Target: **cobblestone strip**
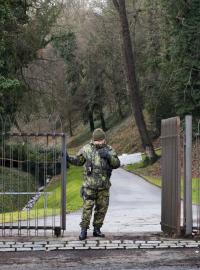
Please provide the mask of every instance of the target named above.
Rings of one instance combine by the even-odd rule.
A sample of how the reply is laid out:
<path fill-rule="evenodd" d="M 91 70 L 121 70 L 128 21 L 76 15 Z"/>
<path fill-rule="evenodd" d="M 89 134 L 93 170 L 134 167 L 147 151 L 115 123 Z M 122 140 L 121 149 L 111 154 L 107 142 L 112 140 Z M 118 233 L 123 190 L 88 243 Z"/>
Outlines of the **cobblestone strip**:
<path fill-rule="evenodd" d="M 0 252 L 6 252 L 29 251 L 40 251 L 71 250 L 87 250 L 108 249 L 106 250 L 115 249 L 165 249 L 172 248 L 170 249 L 181 248 L 200 248 L 200 241 L 190 240 L 167 240 L 163 241 L 159 240 L 151 240 L 147 241 L 141 240 L 106 240 L 102 239 L 96 240 L 89 240 L 84 241 L 72 240 L 65 241 L 61 240 L 49 241 L 36 241 L 24 242 L 4 241 L 0 242 Z"/>

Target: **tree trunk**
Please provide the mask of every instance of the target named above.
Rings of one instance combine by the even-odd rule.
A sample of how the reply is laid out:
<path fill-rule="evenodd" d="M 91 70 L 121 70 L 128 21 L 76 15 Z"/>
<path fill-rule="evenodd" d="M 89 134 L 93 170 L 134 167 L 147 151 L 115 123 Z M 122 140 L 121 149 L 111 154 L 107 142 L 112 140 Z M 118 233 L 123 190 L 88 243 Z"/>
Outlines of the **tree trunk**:
<path fill-rule="evenodd" d="M 71 119 L 71 115 L 69 115 L 68 120 L 69 130 L 71 138 L 73 136 L 72 123 Z"/>
<path fill-rule="evenodd" d="M 142 110 L 141 99 L 139 93 L 139 89 L 136 77 L 135 66 L 135 60 L 132 43 L 131 41 L 129 25 L 126 10 L 125 0 L 113 0 L 113 3 L 117 10 L 119 14 L 122 33 L 123 47 L 123 52 L 125 68 L 125 72 L 128 86 L 129 93 L 131 104 L 131 106 L 140 135 L 143 147 L 147 154 L 150 158 L 154 158 L 156 155 L 146 127 Z"/>
<path fill-rule="evenodd" d="M 99 108 L 100 117 L 102 129 L 105 131 L 106 131 L 106 126 L 103 112 L 102 108 Z"/>
<path fill-rule="evenodd" d="M 89 111 L 88 114 L 89 121 L 90 127 L 90 131 L 93 132 L 94 130 L 94 122 L 93 115 L 93 111 Z"/>
<path fill-rule="evenodd" d="M 120 119 L 123 119 L 124 117 L 121 106 L 121 103 L 119 99 L 117 98 L 116 104 L 117 102 L 117 108 Z"/>

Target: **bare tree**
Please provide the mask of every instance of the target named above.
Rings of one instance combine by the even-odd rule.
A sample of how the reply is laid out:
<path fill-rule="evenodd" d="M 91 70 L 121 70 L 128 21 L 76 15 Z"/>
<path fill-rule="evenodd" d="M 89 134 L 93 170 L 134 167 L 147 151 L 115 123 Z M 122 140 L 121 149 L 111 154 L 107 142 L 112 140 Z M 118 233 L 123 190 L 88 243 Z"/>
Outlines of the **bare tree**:
<path fill-rule="evenodd" d="M 150 158 L 154 158 L 156 155 L 150 138 L 148 133 L 142 109 L 141 98 L 139 92 L 139 88 L 136 76 L 135 66 L 135 62 L 134 49 L 131 41 L 129 25 L 126 8 L 125 0 L 112 0 L 115 7 L 119 15 L 121 28 L 121 32 L 123 43 L 123 47 L 122 45 L 124 59 L 125 69 L 125 73 L 131 102 L 131 106 L 140 135 L 143 147 Z"/>

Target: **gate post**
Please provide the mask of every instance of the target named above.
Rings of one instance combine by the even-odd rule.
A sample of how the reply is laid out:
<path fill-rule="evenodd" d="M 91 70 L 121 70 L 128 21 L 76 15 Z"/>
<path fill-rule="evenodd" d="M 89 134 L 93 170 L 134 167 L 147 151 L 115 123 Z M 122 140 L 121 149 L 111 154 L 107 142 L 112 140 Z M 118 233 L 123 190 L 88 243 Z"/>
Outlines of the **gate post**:
<path fill-rule="evenodd" d="M 192 116 L 188 115 L 185 118 L 185 128 L 184 149 L 184 223 L 185 235 L 191 235 L 192 233 Z"/>
<path fill-rule="evenodd" d="M 162 120 L 161 131 L 161 135 L 162 157 L 161 162 L 162 184 L 162 190 L 161 213 L 161 227 L 162 231 L 168 234 L 173 235 L 180 235 L 180 209 L 181 205 L 180 188 L 180 118 L 178 117 L 171 118 Z"/>
<path fill-rule="evenodd" d="M 66 176 L 67 178 L 66 173 L 66 136 L 63 132 L 62 141 L 62 176 L 61 174 L 62 179 L 61 190 L 61 226 L 62 230 L 65 230 L 66 228 Z"/>

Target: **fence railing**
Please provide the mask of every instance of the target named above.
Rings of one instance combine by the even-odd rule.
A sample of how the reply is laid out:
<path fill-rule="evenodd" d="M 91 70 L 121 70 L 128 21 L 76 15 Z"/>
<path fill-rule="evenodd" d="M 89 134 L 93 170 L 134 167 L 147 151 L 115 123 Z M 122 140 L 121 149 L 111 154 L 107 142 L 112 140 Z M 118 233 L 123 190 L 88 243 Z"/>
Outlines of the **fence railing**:
<path fill-rule="evenodd" d="M 47 231 L 51 230 L 53 234 L 60 235 L 62 231 L 66 229 L 66 135 L 62 132 L 51 131 L 47 133 L 37 132 L 7 132 L 5 124 L 1 120 L 0 141 L 0 231 L 2 236 L 15 234 L 22 235 L 31 235 L 46 234 Z M 9 122 L 9 129 L 11 130 L 12 124 Z"/>

